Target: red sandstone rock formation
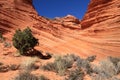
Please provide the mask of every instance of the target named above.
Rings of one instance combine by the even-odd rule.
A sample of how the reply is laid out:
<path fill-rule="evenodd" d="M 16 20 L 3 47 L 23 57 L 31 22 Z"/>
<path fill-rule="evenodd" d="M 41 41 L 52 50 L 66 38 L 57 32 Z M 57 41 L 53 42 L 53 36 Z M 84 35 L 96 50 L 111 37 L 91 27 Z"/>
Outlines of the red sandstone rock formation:
<path fill-rule="evenodd" d="M 67 15 L 67 16 L 60 18 L 59 17 L 55 18 L 53 22 L 58 23 L 65 27 L 68 27 L 72 29 L 80 29 L 81 27 L 80 21 L 81 23 L 81 21 L 75 17 L 71 15 Z"/>
<path fill-rule="evenodd" d="M 18 28 L 23 26 L 27 26 L 31 24 L 32 21 L 33 23 L 33 19 L 32 16 L 36 14 L 35 10 L 33 9 L 31 5 L 32 5 L 32 4 L 31 0 L 0 0 L 0 31 L 3 32 L 8 32 L 12 30 L 14 30 Z"/>
<path fill-rule="evenodd" d="M 61 33 L 66 33 L 66 32 L 70 33 L 72 31 L 68 31 L 74 29 L 80 30 L 80 26 L 79 22 L 81 22 L 76 18 L 72 16 L 70 17 L 69 15 L 68 19 L 66 16 L 66 20 L 70 20 L 69 21 L 65 21 L 64 17 L 61 21 L 53 20 L 51 20 L 41 16 L 38 16 L 37 12 L 35 10 L 32 5 L 32 0 L 7 0 L 5 1 L 0 1 L 0 18 L 1 16 L 0 21 L 0 32 L 4 33 L 9 32 L 14 32 L 16 29 L 20 28 L 24 28 L 28 26 L 35 29 L 32 29 L 34 33 L 36 33 L 36 29 L 42 31 L 49 33 L 55 36 L 59 36 L 63 34 Z M 69 30 L 65 31 L 66 29 L 70 29 Z"/>
<path fill-rule="evenodd" d="M 81 23 L 82 24 L 82 28 L 84 29 L 92 26 L 99 27 L 103 28 L 101 26 L 101 25 L 105 25 L 107 24 L 106 28 L 110 28 L 109 29 L 116 26 L 117 27 L 119 26 L 120 22 L 120 0 L 91 0 L 90 4 L 89 4 L 87 12 L 84 17 Z"/>
<path fill-rule="evenodd" d="M 14 31 L 19 28 L 23 29 L 27 26 L 30 26 L 34 34 L 40 41 L 40 46 L 36 48 L 43 50 L 44 51 L 56 53 L 75 53 L 81 55 L 81 56 L 96 55 L 100 58 L 106 56 L 120 56 L 120 50 L 119 52 L 120 46 L 120 1 L 118 0 L 91 0 L 90 4 L 89 4 L 87 12 L 81 22 L 80 20 L 79 20 L 73 16 L 69 15 L 65 17 L 61 18 L 57 18 L 53 20 L 48 19 L 44 17 L 38 16 L 37 12 L 35 10 L 32 5 L 32 0 L 1 0 L 0 3 L 0 32 L 6 33 L 5 36 L 8 37 L 13 36 Z"/>
<path fill-rule="evenodd" d="M 115 55 L 113 56 L 117 55 L 120 56 L 120 50 L 119 52 L 120 46 L 120 0 L 91 0 L 90 5 L 89 3 L 88 9 L 84 17 L 81 22 L 81 28 L 84 29 L 82 33 L 84 36 L 88 36 L 92 38 L 93 40 L 89 41 L 91 40 L 88 38 L 90 40 L 87 40 L 90 44 L 89 46 L 91 47 L 90 52 L 101 54 L 110 55 Z M 92 49 L 93 47 L 93 51 Z"/>

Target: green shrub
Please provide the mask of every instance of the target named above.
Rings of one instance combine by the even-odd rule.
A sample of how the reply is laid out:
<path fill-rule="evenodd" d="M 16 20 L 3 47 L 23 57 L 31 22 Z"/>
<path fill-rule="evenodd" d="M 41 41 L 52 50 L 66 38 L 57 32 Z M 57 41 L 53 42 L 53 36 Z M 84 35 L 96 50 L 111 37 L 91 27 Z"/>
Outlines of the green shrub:
<path fill-rule="evenodd" d="M 20 54 L 24 55 L 28 53 L 26 52 L 35 48 L 34 47 L 38 44 L 38 39 L 37 39 L 33 36 L 30 28 L 27 28 L 22 31 L 20 29 L 16 30 L 16 32 L 13 37 L 13 46 L 17 49 L 19 50 Z"/>

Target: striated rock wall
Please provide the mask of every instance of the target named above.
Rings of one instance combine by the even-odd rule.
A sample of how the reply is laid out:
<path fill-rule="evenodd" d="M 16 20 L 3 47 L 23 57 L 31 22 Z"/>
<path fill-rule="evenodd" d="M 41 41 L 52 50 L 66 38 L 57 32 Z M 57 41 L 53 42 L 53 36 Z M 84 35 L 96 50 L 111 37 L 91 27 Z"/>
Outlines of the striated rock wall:
<path fill-rule="evenodd" d="M 38 15 L 32 5 L 32 0 L 0 0 L 0 32 L 5 33 L 4 35 L 6 38 L 11 40 L 12 36 L 16 29 L 20 28 L 22 29 L 26 27 L 26 26 L 30 26 L 34 34 L 39 40 L 40 44 L 36 49 L 41 50 L 46 52 L 57 53 L 65 54 L 66 53 L 73 53 L 77 54 L 81 56 L 97 55 L 98 59 L 108 56 L 120 56 L 120 30 L 120 1 L 118 0 L 91 0 L 90 5 L 89 3 L 88 9 L 83 19 L 82 20 L 78 20 L 78 19 L 71 15 L 66 16 L 61 18 L 56 18 L 52 20 Z"/>
<path fill-rule="evenodd" d="M 32 4 L 32 0 L 3 0 L 1 1 L 0 2 L 0 32 L 4 33 L 13 31 L 19 28 L 23 28 L 29 26 L 32 28 L 32 27 L 38 29 L 44 30 L 54 35 L 57 34 L 53 32 L 60 32 L 59 28 L 60 29 L 61 28 L 62 30 L 63 26 L 61 25 L 65 25 L 65 28 L 74 29 L 75 26 L 75 29 L 79 29 L 81 28 L 76 25 L 77 26 L 73 25 L 76 24 L 76 20 L 78 25 L 79 20 L 76 18 L 72 16 L 70 21 L 72 21 L 71 24 L 67 25 L 65 20 L 61 22 L 56 20 L 51 20 L 41 16 L 38 16 L 37 12 L 35 10 L 33 5 Z M 68 20 L 71 18 L 66 18 L 66 20 Z M 61 26 L 59 27 L 56 26 Z M 80 27 L 80 24 L 79 25 Z"/>
<path fill-rule="evenodd" d="M 16 29 L 23 26 L 27 26 L 30 25 L 31 22 L 33 22 L 33 18 L 32 17 L 33 15 L 37 15 L 37 14 L 34 9 L 31 5 L 32 5 L 32 0 L 0 0 L 0 32 L 8 32 L 12 30 Z"/>
<path fill-rule="evenodd" d="M 104 57 L 106 55 L 114 55 L 112 56 L 118 55 L 119 58 L 120 54 L 120 50 L 119 52 L 120 46 L 120 0 L 91 0 L 90 5 L 89 3 L 88 9 L 84 17 L 81 22 L 81 28 L 84 29 L 81 33 L 82 33 L 83 37 L 84 35 L 86 39 L 84 39 L 86 43 L 89 42 L 89 47 L 85 49 L 90 52 L 89 53 L 101 54 L 102 55 L 103 53 Z"/>
<path fill-rule="evenodd" d="M 108 27 L 110 28 L 115 25 L 112 25 L 116 23 L 118 24 L 117 27 L 120 23 L 120 0 L 91 0 L 90 5 L 89 3 L 88 9 L 83 19 L 82 18 L 81 26 L 82 24 L 82 29 L 84 29 L 89 27 L 94 26 L 98 27 L 100 25 L 104 25 L 106 24 L 109 25 L 105 27 L 109 28 Z"/>

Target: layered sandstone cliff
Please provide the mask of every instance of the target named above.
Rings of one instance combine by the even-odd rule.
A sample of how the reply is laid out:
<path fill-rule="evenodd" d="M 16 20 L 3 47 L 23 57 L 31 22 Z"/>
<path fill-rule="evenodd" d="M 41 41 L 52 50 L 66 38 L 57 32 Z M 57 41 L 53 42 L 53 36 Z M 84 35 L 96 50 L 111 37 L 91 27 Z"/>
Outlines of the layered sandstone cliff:
<path fill-rule="evenodd" d="M 82 33 L 82 35 L 87 36 L 91 38 L 91 41 L 86 39 L 90 44 L 91 45 L 89 45 L 91 49 L 90 49 L 91 51 L 90 52 L 107 55 L 115 55 L 113 56 L 117 55 L 120 56 L 120 50 L 119 52 L 120 46 L 120 0 L 91 0 L 90 5 L 89 3 L 88 9 L 84 17 L 81 22 L 81 28 L 84 29 Z"/>
<path fill-rule="evenodd" d="M 119 56 L 120 50 L 119 52 L 120 46 L 120 1 L 118 0 L 91 0 L 90 5 L 89 3 L 88 9 L 82 21 L 78 20 L 78 19 L 71 15 L 69 15 L 65 17 L 60 18 L 56 18 L 52 20 L 38 15 L 32 5 L 32 0 L 1 0 L 0 3 L 0 32 L 5 33 L 5 37 L 12 38 L 14 31 L 19 28 L 23 29 L 27 26 L 30 26 L 35 36 L 40 40 L 40 45 L 36 48 L 43 51 L 55 53 L 75 53 L 81 56 L 96 55 L 100 58 L 104 57 L 105 56 Z"/>
<path fill-rule="evenodd" d="M 38 15 L 34 8 L 32 4 L 32 0 L 5 0 L 7 1 L 2 0 L 1 2 L 0 0 L 0 27 L 1 25 L 0 30 L 2 32 L 10 32 L 11 30 L 15 31 L 13 30 L 23 27 L 31 26 L 32 28 L 33 24 L 35 26 L 39 26 L 39 30 L 41 27 L 41 29 L 45 29 L 45 27 L 47 31 L 47 26 L 49 26 L 52 31 L 52 29 L 56 30 L 52 27 L 54 24 L 58 24 L 59 26 L 65 23 L 59 23 L 59 21 L 55 20 L 53 21 L 41 16 L 38 16 Z M 74 26 L 74 21 L 76 23 L 75 19 L 78 20 L 74 17 L 72 17 L 71 20 L 73 23 L 69 24 L 71 25 L 73 24 Z M 66 25 L 66 27 L 68 26 L 70 25 Z M 64 20 L 63 22 L 65 22 Z M 56 28 L 58 28 L 57 26 Z M 54 23 L 55 22 L 57 23 Z"/>
<path fill-rule="evenodd" d="M 118 0 L 91 0 L 90 5 L 89 3 L 88 9 L 83 19 L 81 25 L 82 23 L 82 28 L 84 29 L 92 26 L 99 27 L 103 28 L 102 27 L 101 25 L 105 25 L 107 24 L 106 28 L 110 28 L 109 29 L 116 26 L 117 27 L 119 27 L 120 21 L 120 1 Z"/>
<path fill-rule="evenodd" d="M 0 0 L 0 31 L 3 32 L 8 32 L 12 30 L 14 30 L 22 26 L 25 26 L 30 25 L 31 22 L 33 22 L 32 17 L 32 15 L 35 15 L 36 13 L 34 9 L 33 9 L 31 5 L 32 5 L 32 4 L 31 0 Z"/>

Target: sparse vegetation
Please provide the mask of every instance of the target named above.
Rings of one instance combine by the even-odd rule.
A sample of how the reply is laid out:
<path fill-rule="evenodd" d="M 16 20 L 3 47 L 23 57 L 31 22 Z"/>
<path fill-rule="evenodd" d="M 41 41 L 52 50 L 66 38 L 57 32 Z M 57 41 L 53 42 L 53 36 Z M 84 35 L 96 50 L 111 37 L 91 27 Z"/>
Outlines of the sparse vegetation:
<path fill-rule="evenodd" d="M 13 41 L 13 46 L 17 49 L 18 49 L 21 55 L 25 55 L 26 54 L 30 52 L 28 51 L 34 50 L 34 48 L 38 43 L 38 39 L 35 38 L 32 34 L 32 33 L 31 29 L 27 27 L 27 28 L 22 31 L 20 29 L 16 30 L 16 33 L 14 34 Z"/>
<path fill-rule="evenodd" d="M 83 59 L 79 58 L 76 62 L 77 62 L 77 67 L 79 68 L 83 68 L 84 70 L 87 74 L 91 74 L 92 72 L 92 70 L 90 62 L 87 60 L 88 58 L 87 59 Z"/>
<path fill-rule="evenodd" d="M 16 79 L 13 80 L 50 80 L 43 75 L 40 75 L 39 77 L 32 74 L 28 72 L 20 72 L 22 73 L 18 73 L 20 74 L 14 78 Z"/>
<path fill-rule="evenodd" d="M 47 78 L 43 75 L 42 75 L 38 77 L 38 80 L 50 80 Z"/>
<path fill-rule="evenodd" d="M 14 80 L 38 80 L 38 77 L 34 75 L 27 72 L 24 72 L 20 73 L 17 77 L 16 76 Z"/>
<path fill-rule="evenodd" d="M 79 57 L 74 55 L 75 54 L 66 54 L 68 55 L 60 56 L 54 56 L 54 58 L 55 58 L 53 62 L 49 63 L 46 64 L 42 66 L 42 69 L 45 70 L 52 71 L 58 74 L 64 78 L 66 80 L 84 80 L 85 75 L 89 75 L 90 76 L 92 80 L 120 80 L 118 76 L 116 76 L 120 74 L 120 58 L 110 57 L 109 57 L 106 59 L 102 61 L 97 65 L 94 65 L 90 62 L 93 62 L 95 60 L 96 56 L 90 56 L 85 59 Z M 36 57 L 32 58 L 28 58 L 25 60 L 24 61 L 21 65 L 20 70 L 22 67 L 23 71 L 24 72 L 20 73 L 16 78 L 15 76 L 15 80 L 50 80 L 45 77 L 46 76 L 40 75 L 42 76 L 36 76 L 30 73 L 31 71 L 35 69 L 35 62 L 38 62 L 38 58 Z M 5 65 L 2 63 L 0 63 L 0 72 L 6 72 L 10 70 L 17 70 L 18 68 L 18 66 L 14 64 L 10 65 Z M 38 70 L 38 67 L 37 68 Z"/>
<path fill-rule="evenodd" d="M 91 74 L 93 72 L 92 69 L 90 62 L 94 62 L 92 61 L 95 60 L 95 56 L 91 56 L 85 59 L 81 59 L 80 57 L 76 56 L 73 54 L 66 54 L 68 55 L 60 56 L 55 56 L 55 58 L 54 62 L 50 63 L 48 63 L 45 65 L 41 67 L 45 70 L 52 71 L 53 71 L 59 74 L 59 75 L 63 75 L 61 76 L 68 74 L 65 72 L 68 72 L 72 74 L 69 74 L 69 78 L 72 80 L 71 78 L 73 77 L 70 75 L 73 74 L 77 74 L 76 72 L 81 69 L 83 69 L 83 73 L 86 74 Z M 72 69 L 74 62 L 75 64 L 77 69 L 76 70 L 72 70 L 71 67 Z M 78 75 L 78 76 L 76 75 L 78 77 L 80 76 Z M 82 80 L 82 79 L 83 78 L 79 79 Z M 72 76 L 75 77 L 74 75 Z"/>
<path fill-rule="evenodd" d="M 35 62 L 39 59 L 36 57 L 32 58 L 29 58 L 25 60 L 23 60 L 25 61 L 21 63 L 21 68 L 26 71 L 28 72 L 32 72 L 30 71 L 33 70 L 35 67 Z"/>
<path fill-rule="evenodd" d="M 110 57 L 106 59 L 100 62 L 101 63 L 97 66 L 94 66 L 93 71 L 96 75 L 97 76 L 92 75 L 92 79 L 95 80 L 119 80 L 117 77 L 115 78 L 116 75 L 120 74 L 119 69 L 120 71 L 120 58 L 118 58 Z"/>
<path fill-rule="evenodd" d="M 92 62 L 96 59 L 96 56 L 94 55 L 92 56 L 90 56 L 86 58 L 87 61 Z"/>
<path fill-rule="evenodd" d="M 56 68 L 54 63 L 47 63 L 46 65 L 42 66 L 42 69 L 45 70 L 52 71 L 56 72 Z"/>
<path fill-rule="evenodd" d="M 84 71 L 83 73 L 82 69 L 78 69 L 80 68 L 70 71 L 70 73 L 68 77 L 69 78 L 64 79 L 67 80 L 83 80 L 84 76 Z"/>
<path fill-rule="evenodd" d="M 45 65 L 41 67 L 45 70 L 52 71 L 53 71 L 59 74 L 60 75 L 65 75 L 65 73 L 67 69 L 72 67 L 73 64 L 75 59 L 74 58 L 74 57 L 70 55 L 67 55 L 63 56 L 57 56 L 55 57 L 55 61 L 52 63 L 48 63 Z"/>
<path fill-rule="evenodd" d="M 11 64 L 9 68 L 11 69 L 9 70 L 18 70 L 19 69 L 19 65 L 13 64 Z"/>

